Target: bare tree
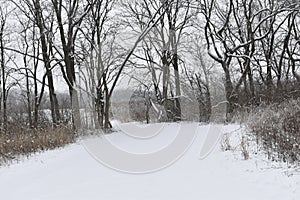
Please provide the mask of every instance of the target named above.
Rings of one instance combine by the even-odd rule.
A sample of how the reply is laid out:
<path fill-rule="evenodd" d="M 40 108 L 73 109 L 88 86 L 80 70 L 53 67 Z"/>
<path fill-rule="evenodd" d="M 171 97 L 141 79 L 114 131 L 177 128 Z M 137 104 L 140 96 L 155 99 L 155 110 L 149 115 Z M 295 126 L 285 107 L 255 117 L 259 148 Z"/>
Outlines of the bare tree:
<path fill-rule="evenodd" d="M 277 18 L 280 14 L 289 11 L 289 8 L 283 7 L 280 5 L 269 8 L 269 3 L 264 4 L 259 0 L 246 0 L 239 2 L 237 2 L 230 0 L 223 4 L 216 1 L 205 1 L 201 1 L 201 11 L 205 20 L 204 32 L 207 43 L 207 49 L 210 56 L 215 60 L 220 63 L 224 71 L 226 96 L 228 103 L 227 109 L 228 119 L 229 121 L 235 108 L 238 104 L 238 92 L 243 82 L 245 82 L 247 75 L 250 81 L 252 96 L 254 92 L 253 77 L 251 67 L 252 58 L 257 49 L 256 47 L 258 42 L 267 41 L 272 42 L 272 44 L 267 46 L 272 48 L 273 41 L 272 39 L 268 40 L 267 38 L 273 38 L 276 31 L 285 20 L 285 19 Z M 240 77 L 234 82 L 232 74 L 234 70 L 233 65 L 242 61 L 240 73 Z M 268 55 L 272 49 L 268 51 L 265 51 L 267 56 L 266 62 L 270 64 L 272 58 Z M 269 82 L 271 81 L 271 67 L 269 66 L 267 71 Z"/>
<path fill-rule="evenodd" d="M 47 79 L 47 85 L 49 90 L 49 94 L 51 106 L 51 111 L 52 121 L 55 125 L 59 123 L 60 119 L 59 107 L 54 85 L 53 72 L 52 73 L 53 67 L 51 64 L 53 53 L 53 48 L 54 26 L 53 28 L 54 18 L 53 13 L 49 7 L 48 2 L 44 2 L 42 6 L 40 0 L 12 0 L 11 2 L 15 5 L 18 11 L 17 12 L 22 14 L 30 22 L 30 26 L 36 27 L 38 28 L 38 32 L 34 30 L 34 34 L 39 34 L 38 40 L 39 38 L 40 42 L 37 48 L 41 48 L 42 58 L 39 58 L 40 54 L 34 55 L 29 56 L 32 58 L 36 57 L 37 59 L 43 61 Z M 22 50 L 17 52 L 28 56 L 28 52 L 22 52 Z M 34 49 L 34 53 L 41 51 L 38 49 Z M 21 20 L 20 16 L 18 20 Z M 27 29 L 28 27 L 22 27 Z M 39 65 L 36 63 L 36 67 Z"/>
<path fill-rule="evenodd" d="M 98 103 L 103 103 L 100 108 L 100 116 L 98 116 L 99 123 L 101 126 L 103 119 L 103 128 L 107 129 L 111 127 L 109 120 L 110 106 L 110 102 L 112 95 L 123 72 L 131 56 L 139 44 L 158 23 L 163 17 L 166 11 L 165 7 L 166 3 L 163 3 L 145 24 L 142 30 L 138 34 L 137 38 L 130 49 L 124 53 L 121 47 L 121 51 L 117 44 L 115 40 L 116 33 L 114 28 L 110 25 L 106 26 L 105 24 L 106 20 L 106 15 L 109 11 L 108 7 L 103 7 L 107 9 L 101 12 L 101 6 L 104 6 L 99 4 L 98 7 L 95 7 L 96 11 L 93 16 L 93 21 L 96 25 L 96 29 L 93 29 L 94 31 L 90 40 L 96 55 L 92 60 L 96 60 L 96 64 L 92 66 L 97 66 L 96 77 L 97 86 L 98 92 L 103 93 L 99 96 L 104 95 L 104 100 Z M 109 31 L 107 32 L 104 31 L 105 26 Z M 108 4 L 113 2 L 115 1 L 108 1 Z M 103 112 L 103 117 L 101 117 L 101 112 Z"/>
<path fill-rule="evenodd" d="M 51 14 L 47 16 L 46 17 L 51 20 L 50 21 L 48 26 L 44 23 L 48 20 L 46 20 L 44 15 L 43 14 L 43 8 L 41 7 L 40 0 L 33 0 L 33 4 L 35 17 L 35 21 L 40 33 L 40 36 L 42 52 L 43 59 L 46 71 L 48 82 L 49 93 L 51 106 L 51 111 L 53 123 L 55 124 L 59 123 L 60 119 L 59 106 L 54 87 L 54 83 L 52 70 L 50 56 L 53 50 L 53 43 L 52 39 L 53 35 L 53 15 Z"/>
<path fill-rule="evenodd" d="M 76 41 L 82 23 L 85 18 L 90 11 L 94 3 L 93 1 L 89 1 L 69 0 L 65 1 L 59 0 L 51 0 L 51 5 L 53 6 L 57 24 L 60 36 L 60 47 L 58 46 L 55 47 L 57 52 L 61 57 L 63 61 L 63 65 L 60 61 L 61 70 L 64 78 L 69 88 L 69 92 L 71 100 L 73 121 L 74 128 L 77 129 L 81 127 L 81 123 L 79 107 L 78 90 L 76 87 L 76 51 L 75 53 L 76 45 Z M 61 46 L 62 52 L 60 49 Z"/>
<path fill-rule="evenodd" d="M 11 14 L 11 8 L 7 7 L 7 3 L 2 3 L 0 9 L 0 56 L 1 78 L 0 82 L 1 86 L 1 96 L 2 100 L 1 104 L 2 116 L 2 127 L 4 131 L 7 131 L 8 127 L 8 108 L 7 104 L 9 93 L 11 89 L 19 84 L 19 78 L 14 76 L 16 69 L 12 67 L 12 63 L 16 62 L 15 61 L 15 56 L 12 52 L 8 51 L 7 51 L 6 47 L 13 41 L 10 38 L 10 34 L 12 34 L 7 22 L 8 22 L 9 17 Z"/>
<path fill-rule="evenodd" d="M 2 81 L 1 79 L 2 85 L 2 98 L 3 122 L 3 128 L 5 132 L 7 128 L 7 94 L 8 92 L 6 87 L 7 79 L 6 67 L 5 54 L 5 46 L 4 48 L 5 42 L 5 29 L 6 27 L 7 13 L 1 9 L 3 8 L 1 6 L 0 15 L 0 42 L 1 60 L 1 69 Z"/>
<path fill-rule="evenodd" d="M 205 46 L 201 38 L 202 36 L 196 33 L 195 33 L 193 38 L 191 38 L 190 43 L 187 48 L 188 55 L 186 56 L 188 57 L 185 61 L 186 65 L 192 66 L 191 70 L 185 65 L 184 71 L 189 84 L 192 90 L 197 101 L 199 109 L 199 122 L 209 122 L 211 117 L 212 112 L 211 85 L 212 72 L 215 67 L 215 63 L 207 58 L 208 56 L 205 50 Z"/>
<path fill-rule="evenodd" d="M 39 59 L 41 47 L 40 49 L 40 40 L 38 34 L 36 34 L 38 30 L 35 26 L 31 26 L 31 21 L 27 19 L 23 20 L 19 17 L 19 22 L 23 30 L 20 35 L 20 39 L 22 46 L 19 47 L 23 49 L 23 62 L 24 66 L 22 68 L 18 68 L 22 76 L 24 76 L 26 85 L 26 93 L 27 107 L 29 122 L 30 127 L 38 128 L 39 116 L 39 112 L 42 101 L 44 94 L 46 85 L 47 71 L 40 79 L 38 72 L 39 68 L 44 68 L 40 66 L 40 61 L 43 61 L 43 59 Z M 33 110 L 33 117 L 32 113 Z M 53 121 L 53 114 L 52 119 Z M 53 112 L 53 110 L 50 111 Z"/>
<path fill-rule="evenodd" d="M 125 18 L 129 18 L 127 22 L 134 31 L 138 31 L 143 29 L 146 20 L 150 19 L 160 6 L 164 4 L 165 10 L 159 22 L 144 40 L 142 46 L 140 47 L 144 52 L 144 54 L 136 54 L 135 57 L 142 62 L 147 62 L 148 66 L 144 67 L 149 70 L 148 72 L 152 77 L 154 90 L 156 93 L 157 101 L 165 107 L 166 116 L 167 120 L 174 120 L 176 121 L 181 119 L 181 110 L 180 99 L 181 95 L 180 78 L 180 54 L 179 50 L 181 46 L 182 39 L 185 33 L 185 29 L 189 26 L 189 22 L 193 14 L 190 7 L 191 1 L 164 1 L 154 2 L 145 0 L 140 3 L 136 2 L 124 2 L 123 6 L 126 11 Z M 160 59 L 159 62 L 153 59 L 157 57 Z M 162 89 L 158 88 L 161 80 Z M 174 107 L 170 109 L 170 105 L 171 101 Z M 175 85 L 175 91 L 172 90 L 172 85 Z M 160 72 L 162 77 L 162 79 L 158 78 Z M 133 18 L 135 24 L 131 23 Z"/>
<path fill-rule="evenodd" d="M 94 103 L 91 107 L 95 112 L 94 119 L 96 127 L 108 129 L 111 125 L 107 116 L 105 113 L 109 113 L 109 108 L 110 100 L 108 86 L 113 80 L 116 71 L 118 67 L 121 64 L 124 53 L 116 41 L 116 37 L 118 34 L 118 24 L 114 23 L 110 19 L 110 13 L 115 3 L 115 0 L 108 0 L 104 1 L 99 1 L 95 3 L 90 12 L 86 21 L 83 26 L 85 31 L 84 33 L 85 39 L 89 45 L 82 44 L 82 48 L 89 59 L 86 59 L 86 73 L 81 74 L 86 84 L 86 89 L 92 97 Z"/>

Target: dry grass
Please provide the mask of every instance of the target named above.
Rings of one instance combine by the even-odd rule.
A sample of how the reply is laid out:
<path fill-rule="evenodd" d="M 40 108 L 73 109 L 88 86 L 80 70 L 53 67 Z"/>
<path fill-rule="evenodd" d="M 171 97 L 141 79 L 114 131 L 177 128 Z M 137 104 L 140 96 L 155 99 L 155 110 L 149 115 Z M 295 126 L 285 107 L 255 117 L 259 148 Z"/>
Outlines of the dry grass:
<path fill-rule="evenodd" d="M 258 108 L 252 114 L 249 120 L 248 125 L 250 129 L 255 135 L 257 144 L 263 148 L 267 154 L 268 158 L 272 160 L 282 161 L 292 163 L 300 163 L 300 145 L 299 147 L 300 139 L 300 99 L 285 102 L 280 104 L 276 104 Z"/>
<path fill-rule="evenodd" d="M 64 145 L 72 143 L 75 141 L 76 137 L 74 133 L 71 128 L 63 126 L 55 127 L 46 128 L 39 130 L 31 130 L 23 131 L 25 130 L 16 131 L 12 133 L 0 133 L 0 165 L 11 161 L 19 158 L 23 156 L 28 156 L 35 153 L 46 150 L 54 149 L 59 147 L 63 147 Z"/>

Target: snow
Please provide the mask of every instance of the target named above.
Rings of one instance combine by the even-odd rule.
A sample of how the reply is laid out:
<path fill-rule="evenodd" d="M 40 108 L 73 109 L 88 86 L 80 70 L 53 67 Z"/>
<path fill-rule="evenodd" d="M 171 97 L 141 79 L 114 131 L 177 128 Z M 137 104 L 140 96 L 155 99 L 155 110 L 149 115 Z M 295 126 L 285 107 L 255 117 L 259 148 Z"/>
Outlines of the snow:
<path fill-rule="evenodd" d="M 185 155 L 172 165 L 162 170 L 152 173 L 135 175 L 116 171 L 104 166 L 98 162 L 88 153 L 80 142 L 73 144 L 61 149 L 45 152 L 13 165 L 0 168 L 0 198 L 7 200 L 64 200 L 68 199 L 73 200 L 94 199 L 121 200 L 180 200 L 184 199 L 193 200 L 203 199 L 208 200 L 226 199 L 231 200 L 251 200 L 255 199 L 272 200 L 293 200 L 300 199 L 300 174 L 294 169 L 268 161 L 261 155 L 250 155 L 250 160 L 244 160 L 238 151 L 234 152 L 222 152 L 218 145 L 205 160 L 199 160 L 199 152 L 209 125 L 199 126 L 197 137 L 192 145 Z M 167 144 L 173 136 L 178 124 L 169 124 L 164 132 L 160 134 L 159 138 L 155 138 L 155 142 L 143 141 L 142 145 L 134 145 L 132 139 L 121 133 L 115 133 L 107 136 L 112 141 L 131 151 L 141 151 L 146 152 Z M 233 131 L 240 132 L 239 125 L 229 125 L 224 127 L 225 132 L 231 132 L 237 134 Z"/>

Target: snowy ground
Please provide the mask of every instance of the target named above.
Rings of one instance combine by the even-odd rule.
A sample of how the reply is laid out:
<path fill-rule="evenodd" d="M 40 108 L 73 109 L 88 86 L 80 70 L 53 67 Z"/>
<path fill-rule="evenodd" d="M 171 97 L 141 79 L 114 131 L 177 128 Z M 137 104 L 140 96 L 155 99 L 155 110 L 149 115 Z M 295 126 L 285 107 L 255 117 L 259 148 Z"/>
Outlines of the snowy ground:
<path fill-rule="evenodd" d="M 250 156 L 249 160 L 243 160 L 239 151 L 233 152 L 222 152 L 219 146 L 204 160 L 198 160 L 201 143 L 209 126 L 200 126 L 198 135 L 194 143 L 184 156 L 174 164 L 167 168 L 155 173 L 136 175 L 121 173 L 108 168 L 93 159 L 80 142 L 70 145 L 63 149 L 49 151 L 33 157 L 18 164 L 0 168 L 0 199 L 11 200 L 21 199 L 26 200 L 74 200 L 78 199 L 83 200 L 101 199 L 106 200 L 179 200 L 185 199 L 190 200 L 216 200 L 220 199 L 225 200 L 255 199 L 270 200 L 300 200 L 300 174 L 294 169 L 290 169 L 284 166 L 278 168 L 278 164 L 267 161 L 261 156 Z M 110 139 L 125 148 L 129 148 L 133 151 L 147 151 L 156 145 L 164 145 L 174 134 L 171 130 L 175 130 L 178 124 L 168 125 L 167 131 L 163 132 L 161 139 L 157 139 L 154 143 L 149 142 L 142 145 L 134 145 L 131 140 L 119 133 L 109 135 Z M 239 126 L 233 125 L 226 127 L 227 133 L 239 128 Z"/>

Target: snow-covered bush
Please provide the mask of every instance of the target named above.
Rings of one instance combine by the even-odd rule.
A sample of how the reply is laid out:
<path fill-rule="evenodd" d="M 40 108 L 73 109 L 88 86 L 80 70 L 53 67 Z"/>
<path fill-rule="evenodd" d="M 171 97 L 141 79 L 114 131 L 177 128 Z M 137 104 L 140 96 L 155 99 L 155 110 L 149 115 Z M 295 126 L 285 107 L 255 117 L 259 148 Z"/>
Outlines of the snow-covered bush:
<path fill-rule="evenodd" d="M 248 123 L 250 130 L 255 134 L 256 138 L 256 142 L 265 150 L 267 154 L 269 159 L 293 163 L 300 163 L 300 145 L 299 147 L 300 139 L 300 99 L 287 101 L 279 104 L 274 104 L 266 106 L 262 106 L 258 108 L 253 111 L 251 118 Z"/>
<path fill-rule="evenodd" d="M 231 151 L 233 148 L 231 144 L 230 143 L 230 138 L 229 134 L 224 134 L 222 138 L 221 139 L 221 150 L 224 151 Z"/>

